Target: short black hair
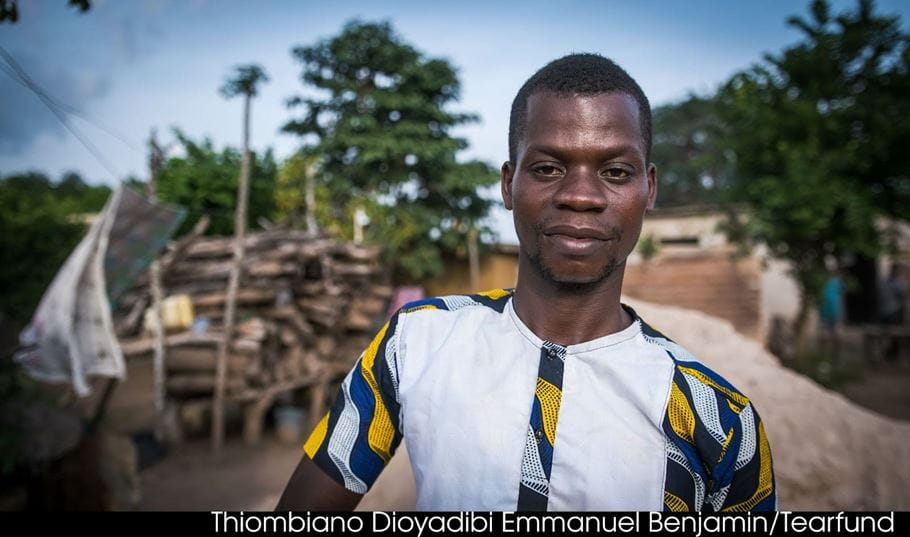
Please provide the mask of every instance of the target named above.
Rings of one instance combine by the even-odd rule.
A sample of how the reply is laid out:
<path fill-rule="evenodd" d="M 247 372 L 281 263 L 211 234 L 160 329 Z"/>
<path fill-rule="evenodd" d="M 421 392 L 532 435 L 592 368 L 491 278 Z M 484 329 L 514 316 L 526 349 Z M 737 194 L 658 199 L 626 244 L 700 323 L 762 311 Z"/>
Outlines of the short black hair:
<path fill-rule="evenodd" d="M 509 128 L 509 160 L 512 165 L 516 165 L 518 142 L 525 134 L 526 129 L 528 101 L 531 95 L 542 92 L 551 92 L 561 96 L 610 94 L 614 93 L 627 94 L 637 101 L 639 110 L 640 126 L 646 161 L 650 161 L 652 137 L 652 121 L 649 101 L 636 81 L 624 70 L 614 62 L 600 55 L 591 53 L 579 53 L 565 56 L 551 62 L 539 70 L 523 84 L 512 103 Z"/>

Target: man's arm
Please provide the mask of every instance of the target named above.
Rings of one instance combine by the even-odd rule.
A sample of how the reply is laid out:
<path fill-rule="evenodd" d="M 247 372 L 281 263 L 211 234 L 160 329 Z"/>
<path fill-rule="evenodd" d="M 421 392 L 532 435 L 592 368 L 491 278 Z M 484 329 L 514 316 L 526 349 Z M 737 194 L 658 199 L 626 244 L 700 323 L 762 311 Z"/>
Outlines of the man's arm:
<path fill-rule="evenodd" d="M 277 511 L 349 511 L 354 509 L 363 496 L 350 491 L 336 482 L 320 469 L 305 453 L 289 481 L 275 509 Z"/>
<path fill-rule="evenodd" d="M 743 512 L 748 511 L 769 511 L 777 509 L 777 499 L 770 445 L 762 422 L 757 412 L 750 402 L 739 415 L 739 426 L 735 434 L 740 437 L 737 451 L 727 453 L 730 457 L 734 457 L 735 470 L 729 483 L 724 484 L 723 501 L 719 511 Z"/>
<path fill-rule="evenodd" d="M 304 453 L 302 459 L 289 481 L 276 509 L 281 511 L 294 510 L 352 510 L 377 478 L 394 453 L 402 438 L 399 422 L 400 406 L 398 399 L 396 373 L 399 368 L 396 339 L 400 315 L 396 313 L 383 327 L 357 361 L 342 383 L 333 405 L 313 430 L 303 447 Z"/>

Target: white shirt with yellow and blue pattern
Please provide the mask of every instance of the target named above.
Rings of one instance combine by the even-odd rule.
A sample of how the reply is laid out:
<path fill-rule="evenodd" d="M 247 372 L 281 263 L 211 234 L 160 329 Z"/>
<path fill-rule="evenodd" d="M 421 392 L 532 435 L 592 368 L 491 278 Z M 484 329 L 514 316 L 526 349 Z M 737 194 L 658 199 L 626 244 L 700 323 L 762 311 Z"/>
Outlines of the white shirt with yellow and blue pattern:
<path fill-rule="evenodd" d="M 403 439 L 407 443 L 417 487 L 418 510 L 533 510 L 736 511 L 777 509 L 770 447 L 759 416 L 749 399 L 679 346 L 643 322 L 632 309 L 624 306 L 635 321 L 622 331 L 578 344 L 563 346 L 539 339 L 516 315 L 510 289 L 427 299 L 404 306 L 385 324 L 345 379 L 335 403 L 305 443 L 305 452 L 330 476 L 353 492 L 366 493 Z"/>

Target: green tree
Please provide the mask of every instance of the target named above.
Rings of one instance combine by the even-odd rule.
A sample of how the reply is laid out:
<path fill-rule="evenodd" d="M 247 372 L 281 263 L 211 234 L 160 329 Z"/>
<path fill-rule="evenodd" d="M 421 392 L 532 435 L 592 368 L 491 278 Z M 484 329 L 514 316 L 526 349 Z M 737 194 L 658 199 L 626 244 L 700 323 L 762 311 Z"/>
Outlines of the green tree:
<path fill-rule="evenodd" d="M 651 159 L 658 165 L 660 184 L 658 195 L 658 206 L 663 207 L 702 204 L 717 204 L 727 201 L 728 189 L 733 176 L 733 160 L 731 151 L 724 151 L 723 142 L 726 132 L 713 96 L 703 97 L 691 95 L 683 101 L 654 109 L 654 142 Z"/>
<path fill-rule="evenodd" d="M 190 213 L 178 231 L 178 235 L 188 232 L 203 214 L 209 214 L 211 222 L 206 233 L 214 235 L 233 235 L 233 216 L 236 203 L 242 155 L 237 149 L 227 147 L 217 152 L 210 138 L 196 143 L 178 130 L 174 130 L 175 136 L 184 149 L 185 155 L 168 158 L 162 168 L 157 187 L 159 199 L 186 207 Z M 277 165 L 270 149 L 261 156 L 252 155 L 250 167 L 250 202 L 247 220 L 247 226 L 254 224 L 260 217 L 273 218 L 275 210 L 274 192 Z"/>
<path fill-rule="evenodd" d="M 0 258 L 3 262 L 0 266 L 0 414 L 9 409 L 4 407 L 7 403 L 32 401 L 41 397 L 34 387 L 34 382 L 23 375 L 19 367 L 9 358 L 17 347 L 18 334 L 31 318 L 43 294 L 66 259 L 82 238 L 87 228 L 83 215 L 100 212 L 111 193 L 109 186 L 88 186 L 77 173 L 66 173 L 56 185 L 43 174 L 31 172 L 0 177 Z M 26 460 L 23 450 L 23 430 L 18 424 L 6 420 L 0 428 L 0 482 L 9 479 Z"/>
<path fill-rule="evenodd" d="M 745 228 L 749 239 L 767 244 L 771 255 L 791 261 L 801 292 L 801 308 L 794 328 L 801 342 L 808 313 L 817 301 L 825 278 L 824 258 L 841 259 L 848 254 L 875 255 L 883 245 L 874 222 L 879 214 L 904 219 L 910 218 L 910 164 L 906 147 L 910 126 L 904 119 L 910 112 L 910 48 L 898 18 L 874 14 L 872 1 L 860 0 L 855 11 L 832 17 L 826 1 L 816 0 L 811 4 L 811 19 L 791 18 L 788 23 L 802 31 L 804 39 L 776 56 L 766 55 L 765 62 L 733 77 L 719 93 L 721 115 L 727 126 L 726 142 L 736 155 L 735 196 L 751 205 L 751 215 Z"/>
<path fill-rule="evenodd" d="M 364 209 L 370 220 L 365 233 L 366 240 L 383 245 L 386 257 L 398 277 L 417 279 L 434 276 L 441 269 L 443 256 L 463 245 L 472 226 L 489 233 L 482 221 L 493 202 L 479 195 L 481 187 L 496 183 L 498 175 L 487 165 L 477 161 L 459 162 L 455 155 L 467 145 L 464 139 L 451 135 L 452 128 L 477 120 L 476 116 L 448 111 L 447 106 L 458 99 L 460 86 L 455 69 L 444 59 L 428 58 L 401 40 L 388 23 L 349 22 L 340 34 L 311 46 L 293 48 L 293 56 L 303 64 L 302 81 L 320 91 L 316 97 L 294 97 L 288 102 L 292 108 L 302 107 L 303 116 L 288 123 L 284 129 L 302 136 L 308 151 L 323 157 L 317 179 L 329 190 L 334 221 L 350 222 L 357 207 Z M 341 225 L 349 237 L 351 226 Z"/>
<path fill-rule="evenodd" d="M 341 226 L 333 218 L 331 207 L 331 194 L 325 184 L 317 184 L 317 176 L 320 160 L 318 155 L 298 151 L 281 164 L 278 173 L 276 191 L 277 218 L 295 228 L 303 228 L 314 233 L 321 229 L 335 235 L 342 234 Z M 308 189 L 312 191 L 309 195 L 309 201 L 307 193 Z"/>
<path fill-rule="evenodd" d="M 32 172 L 7 176 L 0 180 L 0 257 L 4 260 L 0 267 L 0 311 L 14 321 L 19 329 L 28 322 L 45 290 L 64 261 L 78 243 L 86 229 L 86 224 L 78 216 L 100 211 L 110 194 L 110 188 L 106 186 L 88 186 L 76 173 L 67 173 L 56 185 L 43 174 Z"/>

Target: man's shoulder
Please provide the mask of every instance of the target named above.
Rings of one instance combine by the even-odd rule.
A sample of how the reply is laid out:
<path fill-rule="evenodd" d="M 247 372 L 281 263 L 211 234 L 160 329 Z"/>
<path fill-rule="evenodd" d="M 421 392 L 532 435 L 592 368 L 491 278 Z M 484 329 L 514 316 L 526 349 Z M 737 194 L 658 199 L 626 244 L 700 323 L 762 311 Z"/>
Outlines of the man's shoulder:
<path fill-rule="evenodd" d="M 687 349 L 640 319 L 643 338 L 648 343 L 657 347 L 672 360 L 674 367 L 673 381 L 675 388 L 680 390 L 690 400 L 698 399 L 706 393 L 714 393 L 726 400 L 730 408 L 737 412 L 750 404 L 750 399 L 721 375 L 706 365 Z"/>
<path fill-rule="evenodd" d="M 507 288 L 501 288 L 470 294 L 460 294 L 430 297 L 408 303 L 399 309 L 397 315 L 410 317 L 421 316 L 430 312 L 438 312 L 451 313 L 472 311 L 479 307 L 481 311 L 490 310 L 501 314 L 513 293 L 513 289 Z"/>

